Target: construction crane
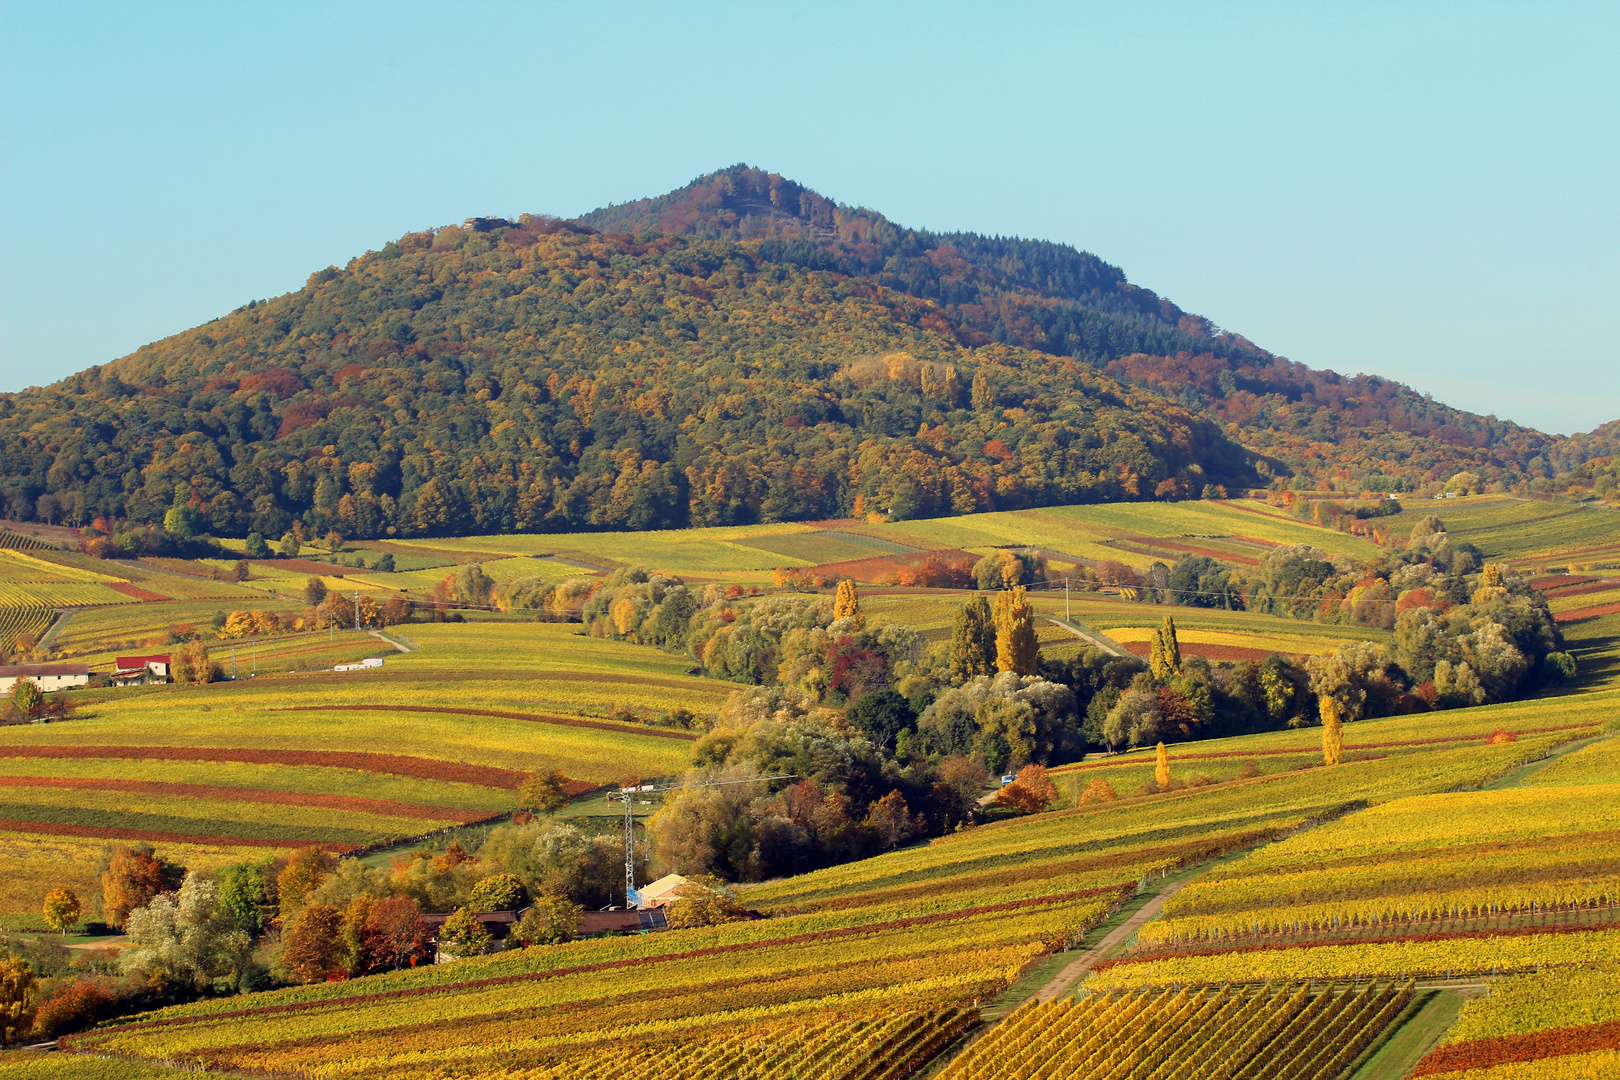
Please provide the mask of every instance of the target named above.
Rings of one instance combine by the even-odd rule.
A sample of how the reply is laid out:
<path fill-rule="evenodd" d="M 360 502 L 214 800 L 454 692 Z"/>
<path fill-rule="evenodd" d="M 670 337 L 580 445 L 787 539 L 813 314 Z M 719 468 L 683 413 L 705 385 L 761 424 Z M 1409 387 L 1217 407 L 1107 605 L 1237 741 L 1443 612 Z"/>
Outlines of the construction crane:
<path fill-rule="evenodd" d="M 627 909 L 639 902 L 635 887 L 634 848 L 634 805 L 636 795 L 657 793 L 689 787 L 712 787 L 764 782 L 773 780 L 797 778 L 797 774 L 782 774 L 741 780 L 721 781 L 712 781 L 684 784 L 672 784 L 661 786 L 651 784 L 623 787 L 617 790 L 625 806 L 625 848 L 626 904 Z"/>

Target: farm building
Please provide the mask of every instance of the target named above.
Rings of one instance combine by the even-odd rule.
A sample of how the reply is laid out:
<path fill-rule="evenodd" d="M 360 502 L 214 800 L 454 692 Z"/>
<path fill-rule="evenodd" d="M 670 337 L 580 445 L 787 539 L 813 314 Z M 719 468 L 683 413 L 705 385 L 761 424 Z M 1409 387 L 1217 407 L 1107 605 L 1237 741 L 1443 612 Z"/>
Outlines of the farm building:
<path fill-rule="evenodd" d="M 521 916 L 522 912 L 504 911 L 473 913 L 491 937 L 491 951 L 502 951 L 514 925 Z M 450 914 L 424 914 L 421 919 L 426 930 L 428 944 L 434 955 L 434 962 L 447 962 L 458 958 L 452 953 L 439 950 L 439 935 Z"/>
<path fill-rule="evenodd" d="M 642 910 L 616 910 L 583 912 L 577 932 L 579 936 L 614 933 L 627 934 L 666 929 L 668 924 L 662 909 Z"/>
<path fill-rule="evenodd" d="M 637 890 L 639 897 L 638 906 L 643 909 L 664 908 L 679 898 L 679 889 L 688 884 L 688 879 L 678 874 L 669 874 Z"/>
<path fill-rule="evenodd" d="M 380 658 L 367 658 L 358 662 L 346 664 L 335 665 L 332 670 L 336 672 L 347 672 L 379 668 L 383 666 L 384 660 Z"/>
<path fill-rule="evenodd" d="M 85 664 L 36 664 L 26 665 L 0 666 L 0 694 L 8 694 L 12 692 L 19 678 L 29 678 L 43 693 L 86 686 L 89 681 L 89 666 Z"/>
<path fill-rule="evenodd" d="M 111 677 L 114 684 L 118 686 L 139 685 L 167 682 L 170 676 L 171 654 L 159 654 L 144 656 L 120 656 L 115 658 L 115 666 Z"/>

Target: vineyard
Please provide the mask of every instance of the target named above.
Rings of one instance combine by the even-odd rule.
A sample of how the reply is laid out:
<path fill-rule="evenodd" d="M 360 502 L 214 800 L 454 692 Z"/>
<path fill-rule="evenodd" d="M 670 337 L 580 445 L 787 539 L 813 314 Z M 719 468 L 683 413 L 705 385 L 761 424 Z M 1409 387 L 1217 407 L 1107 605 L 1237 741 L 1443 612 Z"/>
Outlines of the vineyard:
<path fill-rule="evenodd" d="M 24 635 L 37 639 L 51 624 L 55 617 L 54 611 L 47 605 L 38 601 L 6 602 L 0 599 L 0 649 L 9 652 L 14 648 L 18 637 Z"/>
<path fill-rule="evenodd" d="M 1081 1080 L 1165 1080 L 1193 1075 L 1236 1080 L 1332 1080 L 1346 1071 L 1401 1013 L 1412 996 L 1411 986 L 1325 989 L 1265 985 L 1257 988 L 1220 988 L 1092 994 L 1081 998 L 1025 1005 L 938 1075 L 940 1080 L 1044 1080 L 1057 1077 Z"/>
<path fill-rule="evenodd" d="M 150 1061 L 270 1077 L 597 1080 L 624 1075 L 899 1079 L 926 1069 L 945 1080 L 1078 1077 L 1344 1080 L 1455 981 L 1490 984 L 1419 1066 L 1418 1046 L 1397 1073 L 1471 1080 L 1599 1075 L 1620 1056 L 1614 972 L 1620 969 L 1620 739 L 1609 738 L 1620 696 L 1583 651 L 1584 694 L 1346 724 L 1341 765 L 1323 767 L 1321 730 L 1309 727 L 1169 746 L 1167 786 L 1150 749 L 1057 767 L 1055 810 L 971 827 L 869 859 L 738 888 L 752 920 L 631 937 L 591 939 L 259 994 L 204 999 L 73 1035 L 55 1061 L 6 1060 L 51 1077 L 176 1075 Z M 342 852 L 471 825 L 513 809 L 516 789 L 534 771 L 561 769 L 573 788 L 676 775 L 689 765 L 698 734 L 669 721 L 674 709 L 714 715 L 734 685 L 694 675 L 691 658 L 554 625 L 470 612 L 468 622 L 410 624 L 408 653 L 357 631 L 267 635 L 211 644 L 212 656 L 244 677 L 234 684 L 82 691 L 72 723 L 9 726 L 0 733 L 0 923 L 38 927 L 40 894 L 55 882 L 92 895 L 97 861 L 107 840 L 141 841 L 198 870 L 314 844 Z M 50 641 L 57 653 L 103 662 L 116 653 L 166 649 L 170 629 L 244 606 L 296 616 L 310 575 L 336 590 L 419 594 L 471 560 L 494 580 L 559 579 L 635 562 L 703 581 L 768 585 L 772 568 L 1022 544 L 1043 548 L 1060 574 L 1067 555 L 1137 564 L 1205 552 L 1242 565 L 1275 544 L 1307 542 L 1344 554 L 1367 554 L 1367 543 L 1259 504 L 1211 503 L 1060 508 L 888 524 L 845 522 L 671 531 L 376 542 L 400 567 L 391 573 L 305 560 L 254 560 L 245 585 L 207 578 L 235 562 L 106 564 L 40 547 L 0 555 L 0 598 L 26 599 L 41 629 L 84 589 L 117 598 L 73 611 Z M 1386 633 L 1237 612 L 1175 609 L 1187 655 L 1316 654 Z M 1465 538 L 1544 570 L 1552 542 L 1589 543 L 1589 520 L 1542 505 L 1479 498 L 1435 508 Z M 1039 615 L 1064 615 L 1134 650 L 1155 621 L 1118 596 L 1034 592 Z M 947 638 L 958 594 L 900 589 L 862 593 L 868 619 L 905 622 L 935 641 Z M 1608 598 L 1609 582 L 1584 571 L 1544 582 L 1562 613 Z M 1089 949 L 1167 887 L 1163 909 L 1103 951 Z M 1606 615 L 1568 624 L 1573 641 L 1612 651 Z M 1055 656 L 1079 651 L 1081 639 L 1047 622 L 1040 641 Z M 341 675 L 305 670 L 377 654 L 383 668 Z M 1083 955 L 1087 965 L 1057 992 L 1036 993 Z"/>

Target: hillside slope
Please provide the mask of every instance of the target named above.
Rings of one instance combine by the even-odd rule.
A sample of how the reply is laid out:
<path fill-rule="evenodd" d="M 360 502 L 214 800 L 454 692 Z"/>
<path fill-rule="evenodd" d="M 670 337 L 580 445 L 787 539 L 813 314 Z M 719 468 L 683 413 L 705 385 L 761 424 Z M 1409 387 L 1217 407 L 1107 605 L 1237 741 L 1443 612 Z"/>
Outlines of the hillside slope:
<path fill-rule="evenodd" d="M 1089 362 L 1132 384 L 1152 389 L 1224 425 L 1236 425 L 1246 445 L 1278 457 L 1294 469 L 1320 475 L 1337 468 L 1416 481 L 1440 479 L 1466 468 L 1489 482 L 1549 479 L 1599 453 L 1593 437 L 1566 439 L 1446 406 L 1402 384 L 1373 375 L 1346 376 L 1287 361 L 1127 280 L 1123 271 L 1086 252 L 1052 242 L 906 229 L 872 210 L 841 205 L 776 174 L 740 165 L 702 177 L 668 195 L 600 209 L 577 220 L 608 231 L 652 231 L 717 239 L 768 238 L 777 242 L 782 257 L 832 267 L 937 304 L 943 317 L 963 344 L 1005 343 Z"/>
<path fill-rule="evenodd" d="M 410 234 L 347 265 L 313 274 L 303 290 L 246 308 L 45 388 L 0 397 L 0 484 L 13 516 L 161 518 L 178 497 L 218 534 L 279 536 L 296 517 L 318 534 L 335 527 L 350 537 L 706 525 L 882 513 L 894 518 L 1200 492 L 1205 485 L 1255 480 L 1247 455 L 1212 423 L 1080 364 L 1001 344 L 964 345 L 930 303 L 827 269 L 806 268 L 763 243 L 598 233 L 545 218 Z"/>

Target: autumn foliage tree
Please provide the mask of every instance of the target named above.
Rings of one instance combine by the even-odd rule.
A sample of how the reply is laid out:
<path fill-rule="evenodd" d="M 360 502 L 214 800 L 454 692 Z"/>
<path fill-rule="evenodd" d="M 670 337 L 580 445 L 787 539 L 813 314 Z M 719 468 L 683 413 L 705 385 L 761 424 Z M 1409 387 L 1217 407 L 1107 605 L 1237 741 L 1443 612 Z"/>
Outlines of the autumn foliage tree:
<path fill-rule="evenodd" d="M 33 1023 L 38 982 L 33 968 L 22 958 L 0 958 L 0 1047 L 16 1045 L 24 1040 Z"/>
<path fill-rule="evenodd" d="M 286 932 L 281 955 L 281 961 L 292 981 L 303 983 L 322 981 L 334 973 L 342 973 L 344 912 L 333 905 L 311 902 L 302 906 Z"/>
<path fill-rule="evenodd" d="M 859 608 L 859 600 L 855 582 L 846 578 L 838 583 L 834 601 L 833 616 L 835 622 L 847 618 L 853 620 L 857 629 L 861 627 L 863 620 Z"/>
<path fill-rule="evenodd" d="M 1342 708 L 1337 700 L 1329 695 L 1319 699 L 1319 708 L 1322 721 L 1323 756 L 1325 765 L 1335 765 L 1341 763 L 1343 750 L 1343 729 Z"/>
<path fill-rule="evenodd" d="M 129 846 L 120 844 L 115 846 L 101 880 L 103 897 L 102 908 L 107 924 L 122 929 L 129 912 L 146 905 L 156 896 L 179 888 L 185 876 L 185 868 L 158 858 L 149 846 Z"/>
<path fill-rule="evenodd" d="M 336 856 L 320 848 L 302 848 L 295 852 L 277 878 L 277 892 L 281 917 L 284 922 L 294 918 L 313 892 L 337 866 Z"/>
<path fill-rule="evenodd" d="M 47 925 L 65 936 L 68 929 L 79 922 L 82 910 L 80 901 L 73 891 L 66 887 L 59 887 L 48 892 L 43 901 L 43 917 Z"/>
<path fill-rule="evenodd" d="M 371 905 L 364 924 L 363 937 L 366 957 L 373 970 L 401 968 L 422 955 L 426 933 L 419 905 L 411 897 L 387 897 L 376 901 Z"/>
<path fill-rule="evenodd" d="M 1010 671 L 1022 676 L 1036 675 L 1039 668 L 1038 644 L 1034 624 L 1034 612 L 1021 585 L 997 595 L 994 611 L 996 650 L 996 663 L 998 671 Z"/>
<path fill-rule="evenodd" d="M 959 608 L 954 618 L 949 653 L 949 669 L 952 682 L 959 685 L 977 677 L 993 675 L 996 670 L 996 628 L 989 603 L 982 595 L 974 594 Z"/>
<path fill-rule="evenodd" d="M 994 801 L 996 805 L 1011 809 L 1020 814 L 1032 814 L 1041 812 L 1057 799 L 1058 792 L 1045 767 L 1034 763 L 1022 767 L 1014 780 L 999 790 Z"/>
<path fill-rule="evenodd" d="M 518 803 L 524 809 L 552 815 L 569 803 L 566 787 L 567 779 L 560 770 L 551 770 L 545 773 L 537 773 L 527 778 L 520 787 Z"/>

